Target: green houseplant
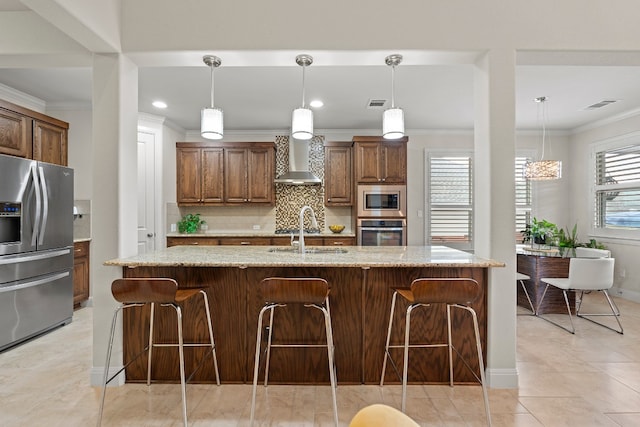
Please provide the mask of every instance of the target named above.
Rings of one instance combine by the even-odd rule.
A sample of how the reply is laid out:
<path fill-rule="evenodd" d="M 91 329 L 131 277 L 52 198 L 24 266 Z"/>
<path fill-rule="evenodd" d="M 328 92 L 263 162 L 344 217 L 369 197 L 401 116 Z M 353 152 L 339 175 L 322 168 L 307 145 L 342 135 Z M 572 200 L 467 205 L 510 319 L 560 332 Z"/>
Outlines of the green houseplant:
<path fill-rule="evenodd" d="M 557 243 L 561 256 L 572 255 L 570 256 L 575 256 L 575 248 L 581 246 L 578 240 L 577 235 L 577 225 L 576 223 L 570 233 L 568 229 L 562 229 L 558 230 L 557 236 Z"/>
<path fill-rule="evenodd" d="M 537 244 L 548 244 L 557 236 L 558 232 L 557 225 L 551 222 L 544 219 L 538 220 L 534 217 L 530 226 L 525 232 L 529 233 L 528 234 L 529 239 L 525 239 Z"/>
<path fill-rule="evenodd" d="M 181 233 L 193 233 L 197 232 L 200 226 L 204 221 L 200 219 L 200 214 L 187 214 L 177 223 L 178 227 L 178 231 Z"/>

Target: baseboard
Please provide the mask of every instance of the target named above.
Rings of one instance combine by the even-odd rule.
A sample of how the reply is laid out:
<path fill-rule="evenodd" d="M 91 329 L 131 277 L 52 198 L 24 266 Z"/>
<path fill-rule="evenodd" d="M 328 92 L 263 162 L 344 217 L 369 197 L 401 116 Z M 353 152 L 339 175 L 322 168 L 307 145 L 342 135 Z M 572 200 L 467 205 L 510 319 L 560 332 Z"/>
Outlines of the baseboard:
<path fill-rule="evenodd" d="M 518 388 L 518 374 L 517 369 L 513 368 L 514 369 L 486 369 L 485 374 L 488 385 L 490 388 L 509 389 L 514 388 Z"/>
<path fill-rule="evenodd" d="M 90 385 L 93 386 L 101 387 L 103 383 L 104 379 L 104 367 L 94 367 L 90 370 Z M 121 386 L 125 384 L 125 373 L 123 369 L 107 386 Z M 116 374 L 123 367 L 111 367 L 109 370 L 109 378 Z"/>
<path fill-rule="evenodd" d="M 636 291 L 633 291 L 616 287 L 612 287 L 609 292 L 612 296 L 618 297 L 638 303 L 640 303 L 640 292 Z"/>

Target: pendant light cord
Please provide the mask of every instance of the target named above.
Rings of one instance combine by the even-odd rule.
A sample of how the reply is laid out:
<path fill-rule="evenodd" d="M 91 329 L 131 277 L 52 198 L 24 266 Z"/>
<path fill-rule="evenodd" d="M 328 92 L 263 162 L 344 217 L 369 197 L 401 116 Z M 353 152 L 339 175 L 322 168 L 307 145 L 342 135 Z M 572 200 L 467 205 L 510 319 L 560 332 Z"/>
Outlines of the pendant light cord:
<path fill-rule="evenodd" d="M 306 65 L 303 65 L 302 68 L 303 69 L 302 76 L 302 108 L 305 108 L 305 73 Z"/>
<path fill-rule="evenodd" d="M 395 96 L 394 97 L 395 89 L 395 80 L 394 76 L 395 70 L 395 65 L 392 65 L 391 68 L 392 69 L 391 76 L 391 102 L 392 100 L 391 108 L 395 108 L 395 104 L 394 100 Z"/>
<path fill-rule="evenodd" d="M 545 107 L 546 97 L 542 97 L 539 102 L 540 102 L 541 106 L 540 105 L 541 110 L 542 126 L 542 151 L 540 161 L 543 161 L 544 159 L 546 140 L 546 116 L 545 112 L 546 108 Z"/>
<path fill-rule="evenodd" d="M 211 107 L 213 110 L 214 106 L 214 66 L 212 65 L 210 66 L 211 72 Z"/>

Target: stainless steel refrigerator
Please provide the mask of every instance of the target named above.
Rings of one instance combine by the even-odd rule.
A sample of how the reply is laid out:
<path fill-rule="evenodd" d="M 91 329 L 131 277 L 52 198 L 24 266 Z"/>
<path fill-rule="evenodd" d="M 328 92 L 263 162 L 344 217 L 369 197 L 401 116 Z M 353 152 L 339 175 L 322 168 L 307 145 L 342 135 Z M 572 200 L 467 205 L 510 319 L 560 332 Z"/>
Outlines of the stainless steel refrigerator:
<path fill-rule="evenodd" d="M 71 322 L 73 311 L 73 170 L 66 167 L 8 156 L 0 155 L 0 352 L 17 344 L 57 327 Z"/>

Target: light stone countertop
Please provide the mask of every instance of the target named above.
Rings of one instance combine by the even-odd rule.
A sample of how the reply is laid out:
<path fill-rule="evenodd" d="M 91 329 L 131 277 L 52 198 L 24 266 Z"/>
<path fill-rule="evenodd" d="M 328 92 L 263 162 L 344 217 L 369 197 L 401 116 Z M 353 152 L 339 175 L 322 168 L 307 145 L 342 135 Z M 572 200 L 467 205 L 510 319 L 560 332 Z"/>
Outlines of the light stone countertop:
<path fill-rule="evenodd" d="M 167 237 L 182 237 L 186 238 L 219 237 L 290 237 L 290 233 L 280 233 L 260 231 L 206 231 L 208 232 L 188 233 L 171 232 L 166 234 Z M 312 237 L 355 237 L 355 233 L 345 230 L 340 233 L 335 233 L 328 231 L 317 233 L 304 233 L 305 238 Z M 298 237 L 298 233 L 294 233 L 294 237 Z"/>
<path fill-rule="evenodd" d="M 442 246 L 373 247 L 369 246 L 342 246 L 346 253 L 329 252 L 300 254 L 295 252 L 269 252 L 275 248 L 286 249 L 278 246 L 175 246 L 169 248 L 128 258 L 108 260 L 104 265 L 112 266 L 133 267 L 145 266 L 152 267 L 284 267 L 312 266 L 319 267 L 360 267 L 364 268 L 383 267 L 478 267 L 485 268 L 506 266 L 503 262 L 478 257 L 472 254 Z M 328 248 L 322 247 L 308 246 L 308 248 Z"/>

